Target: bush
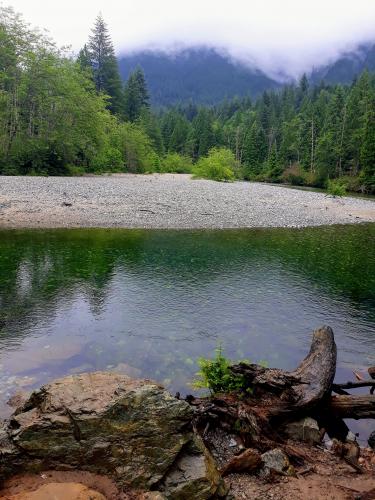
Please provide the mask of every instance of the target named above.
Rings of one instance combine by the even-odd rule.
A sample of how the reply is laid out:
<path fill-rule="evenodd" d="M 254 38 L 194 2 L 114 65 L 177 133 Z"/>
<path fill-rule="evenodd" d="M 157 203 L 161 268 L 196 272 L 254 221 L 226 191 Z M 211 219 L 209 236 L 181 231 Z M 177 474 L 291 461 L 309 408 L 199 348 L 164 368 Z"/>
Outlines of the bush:
<path fill-rule="evenodd" d="M 93 160 L 91 164 L 91 170 L 95 172 L 116 172 L 124 170 L 124 162 L 122 153 L 116 148 L 109 146 L 99 152 L 99 153 Z"/>
<path fill-rule="evenodd" d="M 69 164 L 69 165 L 66 166 L 66 171 L 68 176 L 81 176 L 85 175 L 85 168 L 81 166 L 78 166 Z"/>
<path fill-rule="evenodd" d="M 153 150 L 150 139 L 141 127 L 132 123 L 124 123 L 119 126 L 118 141 L 120 151 L 122 151 L 126 166 L 126 171 L 133 173 L 137 173 L 154 172 L 158 167 L 158 157 L 155 151 Z"/>
<path fill-rule="evenodd" d="M 245 380 L 243 376 L 234 375 L 229 368 L 232 362 L 223 356 L 222 348 L 220 345 L 216 348 L 214 359 L 207 359 L 202 357 L 198 359 L 198 363 L 200 370 L 197 374 L 198 378 L 194 380 L 193 387 L 197 389 L 209 389 L 213 394 L 223 392 L 231 392 L 235 391 L 246 390 L 249 392 L 249 388 L 246 387 Z"/>
<path fill-rule="evenodd" d="M 165 173 L 191 173 L 192 169 L 192 162 L 189 157 L 183 156 L 177 153 L 168 153 L 161 161 L 160 168 L 160 172 Z"/>
<path fill-rule="evenodd" d="M 326 183 L 324 175 L 320 172 L 306 172 L 305 175 L 305 185 L 312 187 L 323 188 L 324 188 Z"/>
<path fill-rule="evenodd" d="M 328 180 L 327 183 L 327 192 L 334 197 L 338 196 L 340 197 L 345 195 L 346 193 L 346 186 L 342 181 L 338 180 Z"/>
<path fill-rule="evenodd" d="M 233 153 L 229 149 L 223 148 L 212 148 L 209 152 L 208 156 L 200 159 L 193 168 L 192 172 L 195 178 L 203 178 L 218 181 L 227 182 L 231 182 L 235 180 L 236 174 L 239 170 L 238 162 L 236 161 Z"/>
<path fill-rule="evenodd" d="M 292 165 L 285 170 L 284 171 L 281 176 L 281 181 L 288 184 L 300 186 L 300 185 L 304 185 L 306 181 L 306 173 L 298 163 Z"/>

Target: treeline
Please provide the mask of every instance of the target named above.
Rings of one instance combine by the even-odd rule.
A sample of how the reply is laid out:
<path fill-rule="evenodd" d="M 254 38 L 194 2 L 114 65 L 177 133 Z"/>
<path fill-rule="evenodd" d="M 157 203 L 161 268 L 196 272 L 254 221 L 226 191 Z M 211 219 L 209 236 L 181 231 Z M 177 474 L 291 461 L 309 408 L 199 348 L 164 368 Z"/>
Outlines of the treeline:
<path fill-rule="evenodd" d="M 0 173 L 5 174 L 47 174 L 52 175 L 81 174 L 86 172 L 125 171 L 141 172 L 155 169 L 158 164 L 158 155 L 152 145 L 151 140 L 154 119 L 148 107 L 148 99 L 142 72 L 138 71 L 132 75 L 124 89 L 118 71 L 116 59 L 108 31 L 101 17 L 98 18 L 87 45 L 76 60 L 66 51 L 57 49 L 53 42 L 38 30 L 31 29 L 13 9 L 0 7 Z"/>
<path fill-rule="evenodd" d="M 121 80 L 111 39 L 103 19 L 99 16 L 87 43 L 76 60 L 60 50 L 40 32 L 30 29 L 12 9 L 0 8 L 0 172 L 4 174 L 51 174 L 58 175 L 113 171 L 138 172 L 192 172 L 199 176 L 227 180 L 238 178 L 324 187 L 333 181 L 347 190 L 375 193 L 375 78 L 366 71 L 349 86 L 320 84 L 311 87 L 305 75 L 297 85 L 287 85 L 281 90 L 266 92 L 256 101 L 235 98 L 214 107 L 197 107 L 193 103 L 156 112 L 151 111 L 145 77 L 141 68 L 136 68 L 124 86 Z"/>
<path fill-rule="evenodd" d="M 231 150 L 238 164 L 237 175 L 249 180 L 270 181 L 324 187 L 332 180 L 352 191 L 375 192 L 375 77 L 365 71 L 349 86 L 329 86 L 322 83 L 318 86 L 310 87 L 307 79 L 304 75 L 298 85 L 288 85 L 279 91 L 264 92 L 262 97 L 253 103 L 248 99 L 235 99 L 211 109 L 203 108 L 197 109 L 193 106 L 171 110 L 164 114 L 160 120 L 166 150 L 189 155 L 195 160 L 206 155 L 212 147 L 224 147 Z"/>

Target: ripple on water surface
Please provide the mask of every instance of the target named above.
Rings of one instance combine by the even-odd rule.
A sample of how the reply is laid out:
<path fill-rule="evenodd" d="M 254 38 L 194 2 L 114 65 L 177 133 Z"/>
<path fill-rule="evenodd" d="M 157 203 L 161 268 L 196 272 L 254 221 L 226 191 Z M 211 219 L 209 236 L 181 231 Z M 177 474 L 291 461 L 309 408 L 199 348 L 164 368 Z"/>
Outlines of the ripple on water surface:
<path fill-rule="evenodd" d="M 90 370 L 115 369 L 133 376 L 151 377 L 164 383 L 173 391 L 191 391 L 188 384 L 197 370 L 196 357 L 210 355 L 220 341 L 226 354 L 233 359 L 267 360 L 269 366 L 292 368 L 304 357 L 309 346 L 311 330 L 324 323 L 333 326 L 338 346 L 338 377 L 345 380 L 352 377 L 351 369 L 360 370 L 375 364 L 374 334 L 375 318 L 375 225 L 359 225 L 293 230 L 286 229 L 222 231 L 67 230 L 44 231 L 0 231 L 0 406 L 2 414 L 9 412 L 4 402 L 16 388 L 27 390 L 58 376 Z"/>

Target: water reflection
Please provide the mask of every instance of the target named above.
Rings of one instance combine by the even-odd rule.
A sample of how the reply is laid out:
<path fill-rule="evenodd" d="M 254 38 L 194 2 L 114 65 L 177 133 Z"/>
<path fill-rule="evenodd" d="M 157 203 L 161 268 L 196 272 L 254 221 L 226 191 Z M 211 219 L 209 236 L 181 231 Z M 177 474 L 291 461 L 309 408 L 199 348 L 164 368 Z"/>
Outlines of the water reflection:
<path fill-rule="evenodd" d="M 57 376 L 89 370 L 116 369 L 132 375 L 155 378 L 174 390 L 186 392 L 188 383 L 196 369 L 195 358 L 211 353 L 219 340 L 224 344 L 225 352 L 233 358 L 266 359 L 271 366 L 291 368 L 306 354 L 312 329 L 326 322 L 334 328 L 339 350 L 338 376 L 351 378 L 351 370 L 375 364 L 374 339 L 375 311 L 375 224 L 298 230 L 199 231 L 194 232 L 119 230 L 0 231 L 0 362 L 2 370 L 0 389 L 0 408 L 6 413 L 4 402 L 16 386 L 29 389 Z"/>

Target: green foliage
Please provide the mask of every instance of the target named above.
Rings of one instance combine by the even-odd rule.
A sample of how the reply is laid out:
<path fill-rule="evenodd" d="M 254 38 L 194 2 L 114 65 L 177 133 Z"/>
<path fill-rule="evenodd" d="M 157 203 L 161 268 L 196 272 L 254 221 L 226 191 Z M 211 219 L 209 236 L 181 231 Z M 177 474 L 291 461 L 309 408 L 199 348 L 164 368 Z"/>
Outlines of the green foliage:
<path fill-rule="evenodd" d="M 181 155 L 177 153 L 167 153 L 161 161 L 160 168 L 160 172 L 165 173 L 191 173 L 192 169 L 192 163 L 191 158 Z"/>
<path fill-rule="evenodd" d="M 155 114 L 150 108 L 147 85 L 143 71 L 139 66 L 131 73 L 123 91 L 110 35 L 101 15 L 97 19 L 88 43 L 84 46 L 75 62 L 40 32 L 32 29 L 10 8 L 0 7 L 0 173 L 9 175 L 16 174 L 64 175 L 72 172 L 72 165 L 85 172 L 124 171 L 134 172 L 171 171 L 185 172 L 191 169 L 190 159 L 196 164 L 192 169 L 194 176 L 223 181 L 232 181 L 237 178 L 324 187 L 338 181 L 340 193 L 344 178 L 346 189 L 375 194 L 375 77 L 365 70 L 351 86 L 321 84 L 315 87 L 303 76 L 298 85 L 288 85 L 277 91 L 268 90 L 253 102 L 248 98 L 227 100 L 215 107 L 198 107 L 192 103 Z"/>
<path fill-rule="evenodd" d="M 229 368 L 232 363 L 230 360 L 224 357 L 221 344 L 216 348 L 214 359 L 207 359 L 202 357 L 198 359 L 198 364 L 200 369 L 197 374 L 198 378 L 193 381 L 193 387 L 197 389 L 209 389 L 213 394 L 220 393 L 225 393 L 239 391 L 245 391 L 251 394 L 251 389 L 246 384 L 243 376 L 234 375 Z"/>
<path fill-rule="evenodd" d="M 193 120 L 188 140 L 193 158 L 199 158 L 207 155 L 211 148 L 215 147 L 215 137 L 212 112 L 207 109 L 201 108 L 196 116 Z"/>
<path fill-rule="evenodd" d="M 66 168 L 67 175 L 70 176 L 77 177 L 84 176 L 86 172 L 84 168 L 80 166 L 72 165 L 67 165 Z"/>
<path fill-rule="evenodd" d="M 124 113 L 126 120 L 134 122 L 140 118 L 143 110 L 149 107 L 149 97 L 144 74 L 141 68 L 138 67 L 129 77 L 128 81 L 126 83 L 124 91 Z"/>
<path fill-rule="evenodd" d="M 281 181 L 288 184 L 300 186 L 306 184 L 306 173 L 299 164 L 294 164 L 289 167 L 285 169 L 281 176 Z"/>
<path fill-rule="evenodd" d="M 328 180 L 327 185 L 327 193 L 331 195 L 331 196 L 338 197 L 344 196 L 346 193 L 346 189 L 345 185 L 341 182 L 332 180 Z"/>
<path fill-rule="evenodd" d="M 280 180 L 283 170 L 279 162 L 275 144 L 273 144 L 268 159 L 265 164 L 265 175 L 266 179 L 272 182 L 280 182 Z"/>
<path fill-rule="evenodd" d="M 157 155 L 152 147 L 150 139 L 145 132 L 139 125 L 131 123 L 124 123 L 118 126 L 117 146 L 122 153 L 125 164 L 126 171 L 134 173 L 142 173 L 155 171 L 156 167 L 158 164 Z"/>
<path fill-rule="evenodd" d="M 110 35 L 107 27 L 101 15 L 99 15 L 96 20 L 94 27 L 89 38 L 89 44 L 83 48 L 79 55 L 78 61 L 83 69 L 91 65 L 93 78 L 97 91 L 109 96 L 108 105 L 108 109 L 112 112 L 119 115 L 123 113 L 123 98 L 122 83 L 114 50 Z"/>
<path fill-rule="evenodd" d="M 96 155 L 91 164 L 91 170 L 97 173 L 102 172 L 119 172 L 124 171 L 124 156 L 119 149 L 111 146 L 106 146 L 108 147 L 104 148 Z"/>
<path fill-rule="evenodd" d="M 238 166 L 233 153 L 228 148 L 212 148 L 209 152 L 208 156 L 200 159 L 196 165 L 194 166 L 192 171 L 195 178 L 203 178 L 217 181 L 230 182 L 235 180 L 235 172 Z"/>

